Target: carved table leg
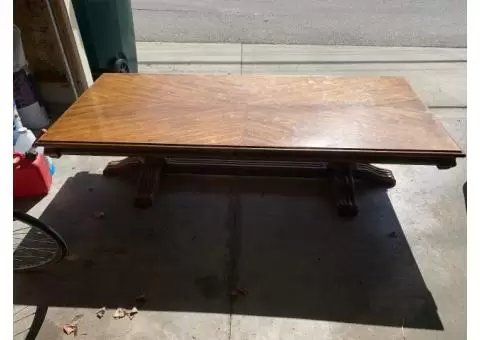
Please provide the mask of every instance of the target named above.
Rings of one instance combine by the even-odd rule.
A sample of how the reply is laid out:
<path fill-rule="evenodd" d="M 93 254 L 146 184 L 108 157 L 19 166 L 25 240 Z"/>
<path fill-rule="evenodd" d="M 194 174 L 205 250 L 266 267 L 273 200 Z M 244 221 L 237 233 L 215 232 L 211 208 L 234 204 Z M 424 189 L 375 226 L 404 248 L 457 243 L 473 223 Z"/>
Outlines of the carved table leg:
<path fill-rule="evenodd" d="M 338 214 L 343 217 L 353 217 L 357 215 L 358 209 L 355 200 L 354 183 L 354 179 L 352 175 L 352 168 L 349 164 L 342 166 L 335 166 L 332 170 L 333 181 L 335 196 L 336 203 Z"/>
<path fill-rule="evenodd" d="M 380 168 L 369 164 L 341 163 L 339 164 L 328 164 L 327 167 L 333 179 L 336 203 L 339 215 L 345 217 L 353 217 L 357 215 L 358 209 L 355 201 L 354 182 L 355 180 L 359 180 L 365 183 L 386 188 L 390 188 L 396 185 L 396 181 L 394 175 L 390 170 Z"/>
<path fill-rule="evenodd" d="M 144 163 L 143 159 L 139 157 L 128 157 L 118 161 L 113 161 L 109 162 L 103 171 L 103 175 L 109 177 L 126 175 L 138 170 Z"/>
<path fill-rule="evenodd" d="M 151 162 L 147 161 L 141 168 L 141 170 L 138 181 L 136 195 L 134 201 L 134 207 L 144 209 L 152 206 L 154 197 L 157 190 L 161 171 L 162 163 L 160 162 Z"/>
<path fill-rule="evenodd" d="M 103 176 L 124 176 L 139 173 L 136 192 L 134 200 L 134 206 L 138 208 L 149 208 L 153 203 L 154 196 L 158 186 L 158 183 L 162 166 L 164 163 L 164 159 L 137 157 L 128 157 L 119 161 L 111 161 L 106 167 L 103 172 Z"/>
<path fill-rule="evenodd" d="M 362 180 L 365 182 L 380 186 L 387 188 L 391 188 L 396 185 L 396 181 L 392 171 L 385 169 L 381 168 L 368 164 L 357 163 L 353 171 L 353 176 L 357 179 Z"/>

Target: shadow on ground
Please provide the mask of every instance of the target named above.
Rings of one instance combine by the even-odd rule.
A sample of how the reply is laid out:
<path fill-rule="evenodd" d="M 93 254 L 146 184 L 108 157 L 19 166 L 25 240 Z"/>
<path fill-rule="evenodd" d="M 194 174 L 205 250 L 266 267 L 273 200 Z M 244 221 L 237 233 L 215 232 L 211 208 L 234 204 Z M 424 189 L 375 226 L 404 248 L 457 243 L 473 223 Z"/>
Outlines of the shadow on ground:
<path fill-rule="evenodd" d="M 140 294 L 146 296 L 143 310 L 208 312 L 298 318 L 377 325 L 443 330 L 433 298 L 425 284 L 385 190 L 359 190 L 360 215 L 355 220 L 343 220 L 337 217 L 326 182 L 321 180 L 169 175 L 162 177 L 161 191 L 152 209 L 141 211 L 132 208 L 132 187 L 127 183 L 88 173 L 79 173 L 65 183 L 40 218 L 64 235 L 72 254 L 69 259 L 41 272 L 14 275 L 14 303 L 20 305 L 83 307 L 90 308 L 132 306 Z M 104 212 L 104 218 L 96 218 L 99 211 Z M 239 287 L 243 292 L 231 295 Z"/>
<path fill-rule="evenodd" d="M 27 212 L 46 197 L 40 196 L 38 197 L 28 197 L 14 198 L 13 206 L 14 210 L 19 211 L 25 213 L 29 213 Z"/>

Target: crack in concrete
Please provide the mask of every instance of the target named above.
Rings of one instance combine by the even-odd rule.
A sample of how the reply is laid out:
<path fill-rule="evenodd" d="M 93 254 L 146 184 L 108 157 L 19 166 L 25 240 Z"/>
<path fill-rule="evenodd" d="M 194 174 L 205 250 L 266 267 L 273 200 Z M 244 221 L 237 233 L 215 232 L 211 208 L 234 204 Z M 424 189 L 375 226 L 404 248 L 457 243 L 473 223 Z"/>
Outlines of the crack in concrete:
<path fill-rule="evenodd" d="M 236 300 L 236 295 L 231 294 L 237 287 L 239 278 L 238 271 L 238 262 L 241 252 L 241 225 L 240 214 L 241 204 L 238 192 L 238 178 L 232 176 L 229 197 L 229 202 L 226 225 L 228 232 L 227 245 L 228 259 L 226 264 L 227 282 L 227 292 L 229 295 L 229 322 L 228 339 L 231 339 L 232 335 L 232 320 L 234 304 Z"/>

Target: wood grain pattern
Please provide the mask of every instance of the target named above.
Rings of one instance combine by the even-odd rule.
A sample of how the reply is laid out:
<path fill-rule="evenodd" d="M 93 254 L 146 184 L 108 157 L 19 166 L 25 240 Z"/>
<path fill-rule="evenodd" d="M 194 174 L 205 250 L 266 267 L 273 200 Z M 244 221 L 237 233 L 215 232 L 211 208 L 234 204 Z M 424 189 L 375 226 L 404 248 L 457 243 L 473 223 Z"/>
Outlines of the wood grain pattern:
<path fill-rule="evenodd" d="M 346 153 L 406 155 L 417 157 L 462 157 L 462 151 L 418 98 L 404 79 L 397 77 L 297 77 L 115 74 L 104 74 L 62 116 L 37 143 L 46 147 L 96 154 L 112 154 L 112 148 L 119 154 L 128 147 L 129 151 L 150 149 L 161 151 L 191 148 L 196 150 L 230 148 L 236 150 L 261 149 L 276 150 L 307 150 L 319 153 L 336 151 Z"/>

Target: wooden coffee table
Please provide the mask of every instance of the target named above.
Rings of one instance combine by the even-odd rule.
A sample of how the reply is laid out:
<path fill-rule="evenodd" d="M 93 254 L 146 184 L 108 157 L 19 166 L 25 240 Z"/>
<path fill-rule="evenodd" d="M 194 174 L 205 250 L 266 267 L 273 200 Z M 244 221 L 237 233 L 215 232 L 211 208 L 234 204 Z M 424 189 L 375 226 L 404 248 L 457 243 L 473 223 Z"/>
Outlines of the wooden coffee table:
<path fill-rule="evenodd" d="M 37 142 L 51 155 L 73 154 L 129 156 L 122 161 L 109 163 L 103 175 L 120 175 L 135 171 L 140 174 L 135 202 L 138 207 L 150 206 L 159 181 L 161 170 L 258 174 L 269 173 L 273 170 L 279 173 L 325 175 L 331 177 L 335 187 L 337 207 L 341 215 L 352 216 L 357 214 L 354 192 L 354 181 L 359 180 L 389 188 L 395 185 L 395 179 L 391 171 L 370 165 L 370 163 L 423 164 L 445 169 L 456 165 L 456 158 L 466 156 L 460 148 L 418 98 L 404 79 L 396 77 L 306 77 L 104 74 L 69 108 Z"/>

